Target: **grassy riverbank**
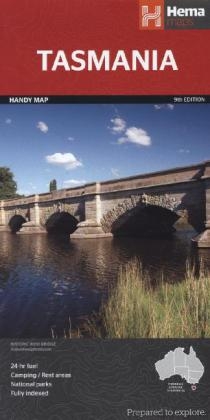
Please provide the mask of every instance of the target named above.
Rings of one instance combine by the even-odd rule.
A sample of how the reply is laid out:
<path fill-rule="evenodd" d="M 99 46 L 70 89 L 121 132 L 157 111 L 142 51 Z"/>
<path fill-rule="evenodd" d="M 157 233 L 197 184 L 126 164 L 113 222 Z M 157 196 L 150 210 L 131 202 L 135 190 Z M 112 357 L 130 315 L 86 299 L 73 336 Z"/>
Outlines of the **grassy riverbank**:
<path fill-rule="evenodd" d="M 135 260 L 120 270 L 117 285 L 110 292 L 108 300 L 103 306 L 99 314 L 99 318 L 89 323 L 89 326 L 91 335 L 109 338 L 163 338 L 210 337 L 210 273 L 201 273 L 199 278 L 196 278 L 192 270 L 187 269 L 186 276 L 180 283 L 172 284 L 166 283 L 164 278 L 161 279 L 159 284 L 155 287 L 151 285 L 151 280 L 146 272 L 143 271 L 139 262 Z"/>

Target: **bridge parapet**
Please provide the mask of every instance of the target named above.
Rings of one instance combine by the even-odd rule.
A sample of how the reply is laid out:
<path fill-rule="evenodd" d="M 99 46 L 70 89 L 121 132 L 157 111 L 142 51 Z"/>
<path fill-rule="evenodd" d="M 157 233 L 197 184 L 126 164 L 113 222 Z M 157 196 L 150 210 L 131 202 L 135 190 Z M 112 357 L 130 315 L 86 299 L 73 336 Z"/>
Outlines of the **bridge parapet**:
<path fill-rule="evenodd" d="M 4 208 L 15 207 L 22 206 L 34 203 L 36 200 L 36 195 L 31 195 L 26 197 L 6 200 L 4 200 Z"/>
<path fill-rule="evenodd" d="M 208 167 L 208 162 L 203 162 L 203 163 L 195 165 L 189 167 L 175 168 L 168 170 L 154 172 L 125 178 L 121 178 L 114 180 L 112 180 L 101 182 L 101 193 L 103 193 L 121 190 L 142 188 L 144 187 L 160 185 L 175 184 L 185 182 L 189 182 L 195 180 L 201 179 L 204 173 Z M 208 171 L 208 176 L 210 176 Z"/>
<path fill-rule="evenodd" d="M 206 178 L 210 178 L 210 159 L 209 161 L 205 161 L 204 164 L 204 172 L 202 177 L 203 179 Z"/>

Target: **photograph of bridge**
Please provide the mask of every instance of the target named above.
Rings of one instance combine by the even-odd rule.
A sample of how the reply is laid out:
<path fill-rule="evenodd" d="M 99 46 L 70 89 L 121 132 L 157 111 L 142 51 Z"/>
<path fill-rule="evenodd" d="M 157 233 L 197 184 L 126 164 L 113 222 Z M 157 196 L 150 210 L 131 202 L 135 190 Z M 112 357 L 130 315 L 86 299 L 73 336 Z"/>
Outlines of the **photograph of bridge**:
<path fill-rule="evenodd" d="M 0 212 L 1 228 L 22 234 L 63 231 L 73 238 L 97 238 L 111 236 L 167 235 L 174 232 L 173 224 L 180 218 L 184 218 L 199 234 L 192 239 L 198 247 L 210 247 L 210 233 L 208 220 L 210 220 L 209 193 L 210 161 L 206 161 L 199 164 L 183 167 L 126 178 L 115 179 L 110 181 L 96 182 L 77 187 L 57 190 L 48 193 L 32 195 L 28 197 L 2 201 Z"/>
<path fill-rule="evenodd" d="M 204 324 L 204 319 L 210 315 L 210 309 L 206 299 L 210 294 L 210 279 L 206 270 L 209 266 L 210 230 L 210 162 L 209 158 L 210 106 L 205 104 L 187 105 L 159 104 L 79 105 L 23 105 L 1 106 L 0 219 L 0 336 L 5 337 L 34 337 L 91 336 L 126 338 L 170 336 L 205 336 L 210 334 L 210 323 Z M 151 305 L 159 307 L 160 296 L 166 293 L 165 286 L 170 288 L 171 302 L 175 300 L 174 296 L 187 295 L 189 299 L 179 309 L 182 316 L 188 305 L 200 298 L 200 309 L 205 311 L 195 321 L 191 310 L 181 329 L 179 316 L 175 315 L 175 325 L 167 326 L 173 315 L 165 304 L 158 313 L 151 311 Z M 125 315 L 133 307 L 138 308 L 138 313 L 127 319 Z M 177 305 L 169 308 L 177 314 Z M 128 307 L 122 306 L 126 296 Z M 191 324 L 197 324 L 196 334 Z M 195 290 L 197 283 L 202 286 Z M 195 278 L 201 278 L 200 283 Z M 164 331 L 164 321 L 167 327 Z"/>

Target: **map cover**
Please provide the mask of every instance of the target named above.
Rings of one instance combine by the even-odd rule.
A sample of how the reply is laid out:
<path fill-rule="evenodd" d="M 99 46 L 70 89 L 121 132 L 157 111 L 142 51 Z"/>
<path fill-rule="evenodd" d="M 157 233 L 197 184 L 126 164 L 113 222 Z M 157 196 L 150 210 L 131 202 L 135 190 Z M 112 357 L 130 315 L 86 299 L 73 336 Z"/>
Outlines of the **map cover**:
<path fill-rule="evenodd" d="M 107 420 L 140 419 L 149 420 L 210 419 L 210 162 L 209 149 L 210 117 L 210 0 L 35 0 L 1 0 L 0 43 L 1 62 L 0 97 L 0 420 Z"/>

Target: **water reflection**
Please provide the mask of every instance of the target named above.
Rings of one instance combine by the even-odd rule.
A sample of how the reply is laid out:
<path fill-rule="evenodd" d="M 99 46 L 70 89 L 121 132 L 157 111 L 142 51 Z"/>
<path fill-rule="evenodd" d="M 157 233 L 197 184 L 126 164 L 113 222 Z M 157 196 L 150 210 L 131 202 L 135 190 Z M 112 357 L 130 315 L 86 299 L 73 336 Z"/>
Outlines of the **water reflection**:
<path fill-rule="evenodd" d="M 0 337 L 49 337 L 51 333 L 51 327 L 55 326 L 57 333 L 62 336 L 64 328 L 69 328 L 69 315 L 74 327 L 79 326 L 81 318 L 99 309 L 102 299 L 106 297 L 109 285 L 116 280 L 119 267 L 134 257 L 140 258 L 143 265 L 155 279 L 161 269 L 171 281 L 179 280 L 185 273 L 186 260 L 198 262 L 202 256 L 203 264 L 210 268 L 209 250 L 205 249 L 199 253 L 191 248 L 190 238 L 194 232 L 180 232 L 176 234 L 173 240 L 162 240 L 122 238 L 109 238 L 71 241 L 67 238 L 50 236 L 41 234 L 27 235 L 13 235 L 8 232 L 0 232 L 1 243 L 0 254 Z"/>

